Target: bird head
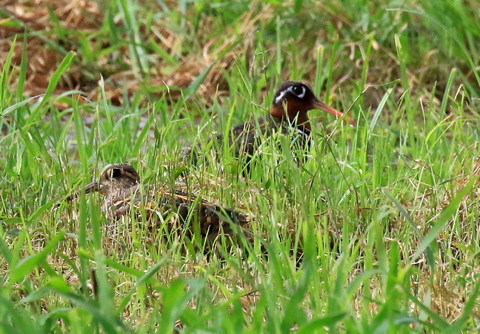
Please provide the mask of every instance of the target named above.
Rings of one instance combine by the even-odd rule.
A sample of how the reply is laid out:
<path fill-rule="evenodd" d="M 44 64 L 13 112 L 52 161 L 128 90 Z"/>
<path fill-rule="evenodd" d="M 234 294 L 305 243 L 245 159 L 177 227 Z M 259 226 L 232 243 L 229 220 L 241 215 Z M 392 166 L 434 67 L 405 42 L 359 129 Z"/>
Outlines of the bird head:
<path fill-rule="evenodd" d="M 130 189 L 135 186 L 139 184 L 140 178 L 137 172 L 131 165 L 127 164 L 113 164 L 106 167 L 102 173 L 100 179 L 91 183 L 87 185 L 85 189 L 85 193 L 95 192 L 97 191 L 104 195 L 107 195 L 113 192 L 123 192 Z"/>
<path fill-rule="evenodd" d="M 316 97 L 309 85 L 300 82 L 286 81 L 279 86 L 274 98 L 270 114 L 277 119 L 287 119 L 291 122 L 296 122 L 297 125 L 302 125 L 310 130 L 310 126 L 307 112 L 314 109 L 319 109 L 333 115 L 338 118 L 345 118 L 351 125 L 355 125 L 355 123 L 352 119 L 345 117 L 343 113 L 324 103 Z"/>

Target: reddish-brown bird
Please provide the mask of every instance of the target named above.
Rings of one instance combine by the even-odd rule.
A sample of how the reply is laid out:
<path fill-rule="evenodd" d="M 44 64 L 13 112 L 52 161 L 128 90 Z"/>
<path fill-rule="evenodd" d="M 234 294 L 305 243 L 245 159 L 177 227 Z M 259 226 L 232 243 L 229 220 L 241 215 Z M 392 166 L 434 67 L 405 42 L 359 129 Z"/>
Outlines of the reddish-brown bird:
<path fill-rule="evenodd" d="M 294 131 L 300 138 L 300 143 L 305 146 L 310 144 L 311 125 L 308 116 L 308 111 L 315 109 L 319 109 L 335 116 L 343 119 L 353 126 L 355 122 L 341 112 L 326 104 L 318 99 L 313 92 L 310 86 L 304 83 L 291 81 L 286 81 L 279 86 L 275 95 L 269 115 L 256 121 L 246 123 L 236 126 L 231 129 L 229 141 L 235 148 L 235 154 L 237 157 L 244 154 L 252 156 L 259 144 L 261 139 L 274 133 L 280 131 L 284 134 Z M 187 154 L 191 154 L 193 162 L 196 162 L 198 157 L 198 149 L 202 149 L 200 144 L 188 149 Z M 216 141 L 222 141 L 224 137 L 220 135 L 216 137 Z"/>
<path fill-rule="evenodd" d="M 150 220 L 160 215 L 166 217 L 174 213 L 176 217 L 175 222 L 170 222 L 171 228 L 182 230 L 187 236 L 191 236 L 194 230 L 192 225 L 196 223 L 202 237 L 212 241 L 222 232 L 226 235 L 234 237 L 235 229 L 240 230 L 248 223 L 247 215 L 231 210 L 226 209 L 201 199 L 193 197 L 181 191 L 175 190 L 171 192 L 161 189 L 148 190 L 141 187 L 140 178 L 136 170 L 130 164 L 113 164 L 106 167 L 99 180 L 88 184 L 85 189 L 86 194 L 97 191 L 105 197 L 102 207 L 108 218 L 118 219 L 130 212 L 131 208 L 147 211 Z M 233 228 L 232 224 L 236 224 L 237 228 Z"/>

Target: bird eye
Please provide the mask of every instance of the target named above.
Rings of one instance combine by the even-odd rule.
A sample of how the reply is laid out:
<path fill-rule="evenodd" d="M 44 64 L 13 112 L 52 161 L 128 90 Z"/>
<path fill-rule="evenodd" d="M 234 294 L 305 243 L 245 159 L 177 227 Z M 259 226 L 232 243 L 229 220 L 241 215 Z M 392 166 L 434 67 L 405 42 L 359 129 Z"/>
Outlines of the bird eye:
<path fill-rule="evenodd" d="M 297 97 L 302 98 L 305 96 L 305 87 L 298 85 L 296 85 L 292 87 L 292 93 L 296 95 Z"/>
<path fill-rule="evenodd" d="M 115 167 L 112 171 L 112 178 L 116 178 L 120 177 L 122 173 L 120 169 L 116 168 Z"/>

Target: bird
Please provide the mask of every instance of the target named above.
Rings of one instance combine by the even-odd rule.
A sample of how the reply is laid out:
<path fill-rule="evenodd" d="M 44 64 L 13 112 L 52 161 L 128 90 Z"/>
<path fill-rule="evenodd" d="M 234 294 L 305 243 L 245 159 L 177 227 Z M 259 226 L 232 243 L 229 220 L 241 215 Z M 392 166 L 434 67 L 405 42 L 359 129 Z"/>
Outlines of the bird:
<path fill-rule="evenodd" d="M 355 121 L 332 107 L 319 100 L 315 95 L 311 87 L 307 83 L 292 81 L 287 81 L 280 84 L 274 96 L 272 106 L 268 115 L 255 121 L 247 122 L 236 126 L 230 129 L 228 141 L 230 145 L 234 147 L 234 153 L 237 158 L 247 154 L 246 163 L 248 163 L 258 147 L 262 139 L 279 131 L 283 134 L 288 134 L 293 132 L 299 138 L 298 142 L 302 148 L 308 147 L 311 143 L 311 126 L 307 112 L 314 109 L 319 109 L 344 120 L 352 126 L 355 126 Z M 202 148 L 201 143 L 196 145 L 187 147 L 184 151 L 186 156 L 190 158 L 193 164 L 197 163 L 199 156 L 199 152 Z M 220 144 L 224 139 L 223 135 L 218 135 L 213 139 Z"/>
<path fill-rule="evenodd" d="M 132 208 L 139 210 L 146 209 L 149 220 L 153 220 L 159 216 L 166 217 L 174 213 L 175 220 L 169 222 L 169 227 L 175 230 L 183 231 L 187 237 L 192 237 L 196 228 L 210 244 L 223 232 L 225 236 L 235 238 L 238 231 L 242 231 L 249 222 L 249 216 L 245 214 L 217 205 L 175 189 L 171 191 L 159 188 L 153 189 L 145 189 L 141 183 L 139 174 L 132 165 L 124 163 L 108 165 L 103 171 L 99 179 L 88 184 L 84 189 L 85 193 L 99 192 L 104 198 L 101 208 L 107 218 L 118 220 L 130 213 Z"/>

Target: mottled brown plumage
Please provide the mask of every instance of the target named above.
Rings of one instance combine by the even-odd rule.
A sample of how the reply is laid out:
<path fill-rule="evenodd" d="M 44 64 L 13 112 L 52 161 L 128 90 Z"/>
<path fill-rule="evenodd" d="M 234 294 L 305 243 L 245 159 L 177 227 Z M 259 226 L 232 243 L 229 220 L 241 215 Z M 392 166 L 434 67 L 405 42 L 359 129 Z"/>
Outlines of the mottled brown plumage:
<path fill-rule="evenodd" d="M 150 220 L 175 213 L 176 219 L 170 223 L 170 228 L 182 230 L 187 236 L 191 236 L 197 227 L 202 237 L 212 241 L 222 232 L 226 235 L 234 236 L 236 229 L 241 230 L 248 222 L 248 216 L 235 211 L 226 209 L 202 199 L 198 199 L 178 190 L 170 191 L 159 189 L 148 190 L 141 186 L 139 175 L 130 164 L 114 164 L 108 166 L 102 173 L 100 179 L 87 185 L 85 191 L 87 193 L 97 191 L 105 196 L 102 208 L 108 218 L 118 219 L 130 212 L 131 208 L 145 210 L 148 214 Z M 236 225 L 235 229 L 232 224 Z"/>
<path fill-rule="evenodd" d="M 229 143 L 235 147 L 235 154 L 237 157 L 245 154 L 249 157 L 253 155 L 261 140 L 263 138 L 279 131 L 284 134 L 293 134 L 299 138 L 295 141 L 302 146 L 306 146 L 310 145 L 310 140 L 311 126 L 307 112 L 314 109 L 319 109 L 331 114 L 338 118 L 343 118 L 353 126 L 355 122 L 338 111 L 322 102 L 317 98 L 310 87 L 306 84 L 300 82 L 286 81 L 279 86 L 275 95 L 269 115 L 252 122 L 248 122 L 234 127 L 230 130 Z M 191 156 L 194 163 L 198 160 L 199 150 L 201 150 L 201 145 L 197 145 L 187 150 L 187 155 Z M 214 138 L 219 142 L 223 141 L 223 136 L 220 135 Z"/>

